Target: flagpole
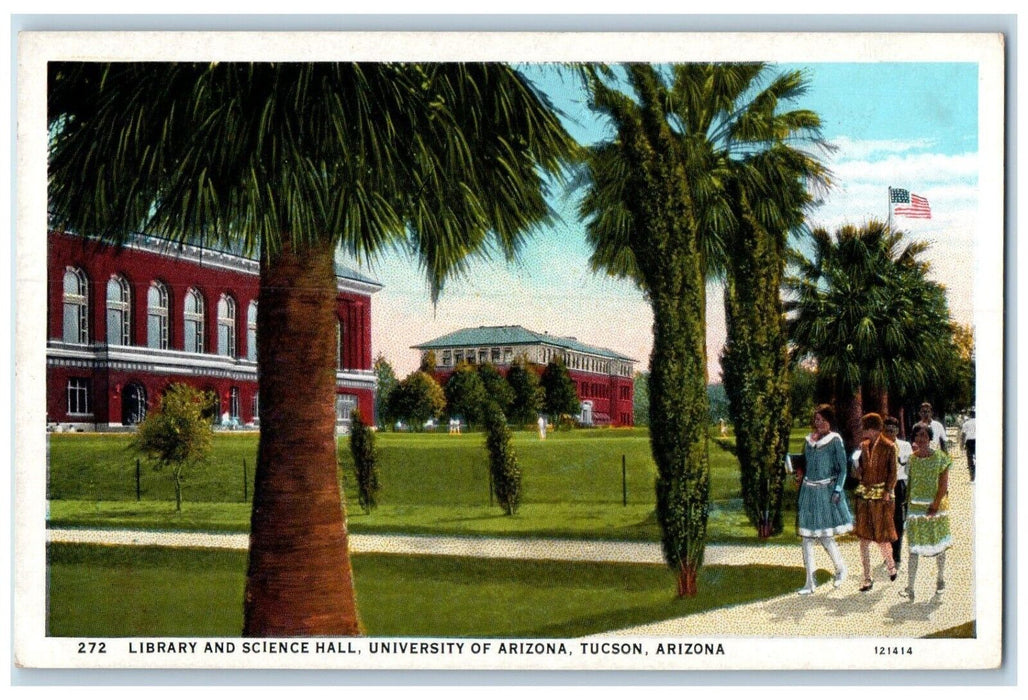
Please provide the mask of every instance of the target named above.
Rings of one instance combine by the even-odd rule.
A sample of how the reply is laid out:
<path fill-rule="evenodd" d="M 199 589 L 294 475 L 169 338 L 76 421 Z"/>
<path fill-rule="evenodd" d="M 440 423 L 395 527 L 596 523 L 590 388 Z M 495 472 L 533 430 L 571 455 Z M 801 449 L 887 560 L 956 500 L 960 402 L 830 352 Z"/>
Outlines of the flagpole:
<path fill-rule="evenodd" d="M 888 215 L 887 219 L 889 232 L 891 232 L 892 226 L 892 212 L 891 191 L 892 189 L 890 185 L 888 188 L 887 197 Z"/>

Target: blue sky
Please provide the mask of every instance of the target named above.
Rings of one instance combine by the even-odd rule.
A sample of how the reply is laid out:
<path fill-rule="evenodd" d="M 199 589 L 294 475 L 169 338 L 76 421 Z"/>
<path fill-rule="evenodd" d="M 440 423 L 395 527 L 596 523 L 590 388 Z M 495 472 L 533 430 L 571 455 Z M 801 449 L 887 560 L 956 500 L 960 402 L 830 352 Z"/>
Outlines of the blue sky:
<path fill-rule="evenodd" d="M 928 241 L 933 277 L 947 286 L 953 318 L 964 323 L 972 322 L 972 256 L 978 200 L 978 133 L 977 64 L 971 63 L 812 63 L 780 65 L 784 69 L 800 68 L 807 72 L 811 89 L 792 106 L 814 110 L 822 117 L 824 134 L 837 148 L 829 160 L 836 184 L 808 222 L 831 230 L 846 223 L 859 224 L 870 218 L 886 218 L 888 186 L 903 187 L 928 198 L 934 218 L 927 221 L 904 219 L 893 222 L 915 239 Z M 401 376 L 414 369 L 419 357 L 409 347 L 464 326 L 520 324 L 533 330 L 573 336 L 587 343 L 608 347 L 640 360 L 637 369 L 646 369 L 650 350 L 652 317 L 647 304 L 632 284 L 589 272 L 583 224 L 576 218 L 573 194 L 558 194 L 551 201 L 563 220 L 535 234 L 519 265 L 482 261 L 474 264 L 468 277 L 449 284 L 435 309 L 429 302 L 428 290 L 413 261 L 398 253 L 385 256 L 371 270 L 386 287 L 373 298 L 373 351 L 383 353 Z M 579 140 L 592 141 L 603 136 L 604 128 L 588 110 L 585 98 L 573 81 L 562 80 L 554 70 L 531 71 L 539 86 L 572 121 L 568 127 Z M 719 286 L 708 284 L 708 371 L 712 382 L 721 374 L 716 360 L 725 338 Z"/>

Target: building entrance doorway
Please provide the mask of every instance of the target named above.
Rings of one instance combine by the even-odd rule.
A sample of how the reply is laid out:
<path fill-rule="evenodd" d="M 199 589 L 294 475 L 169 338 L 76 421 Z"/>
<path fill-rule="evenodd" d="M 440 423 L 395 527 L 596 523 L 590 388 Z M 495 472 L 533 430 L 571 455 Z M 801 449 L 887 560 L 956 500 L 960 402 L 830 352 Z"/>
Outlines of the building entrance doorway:
<path fill-rule="evenodd" d="M 593 402 L 587 400 L 581 402 L 580 423 L 584 425 L 593 425 Z"/>
<path fill-rule="evenodd" d="M 141 422 L 145 419 L 147 411 L 147 400 L 145 388 L 139 384 L 134 382 L 125 386 L 122 392 L 122 424 L 127 426 L 131 425 L 135 425 Z"/>

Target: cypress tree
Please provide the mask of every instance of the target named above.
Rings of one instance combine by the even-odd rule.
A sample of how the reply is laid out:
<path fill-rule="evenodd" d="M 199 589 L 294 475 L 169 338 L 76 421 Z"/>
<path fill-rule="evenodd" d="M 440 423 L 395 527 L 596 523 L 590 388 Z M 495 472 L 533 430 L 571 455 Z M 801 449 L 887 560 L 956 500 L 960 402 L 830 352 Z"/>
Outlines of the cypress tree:
<path fill-rule="evenodd" d="M 377 495 L 380 487 L 374 434 L 364 422 L 358 408 L 351 413 L 351 430 L 349 442 L 350 448 L 354 461 L 359 504 L 365 514 L 369 514 L 377 505 Z"/>
<path fill-rule="evenodd" d="M 784 458 L 788 448 L 790 425 L 789 363 L 784 314 L 780 294 L 784 265 L 784 241 L 743 214 L 738 235 L 730 237 L 725 290 L 727 341 L 721 359 L 724 387 L 729 399 L 728 406 L 736 437 L 736 455 L 739 460 L 744 511 L 760 537 L 766 538 L 783 531 L 782 498 L 785 475 Z"/>
<path fill-rule="evenodd" d="M 484 409 L 484 417 L 486 429 L 486 444 L 489 455 L 489 461 L 494 493 L 498 502 L 507 515 L 514 515 L 519 507 L 521 496 L 521 472 L 512 445 L 512 435 L 503 412 L 495 402 L 488 401 Z"/>

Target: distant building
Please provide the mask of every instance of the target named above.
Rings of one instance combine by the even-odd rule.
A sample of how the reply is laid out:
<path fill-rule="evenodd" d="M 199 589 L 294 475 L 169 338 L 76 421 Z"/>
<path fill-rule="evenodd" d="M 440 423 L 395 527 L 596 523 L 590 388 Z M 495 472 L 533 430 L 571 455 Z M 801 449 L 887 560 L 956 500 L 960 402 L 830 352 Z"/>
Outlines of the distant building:
<path fill-rule="evenodd" d="M 635 360 L 612 350 L 585 344 L 572 337 L 562 337 L 532 331 L 516 326 L 483 326 L 462 329 L 412 347 L 421 351 L 423 359 L 430 350 L 435 354 L 434 378 L 444 385 L 457 365 L 463 362 L 474 364 L 492 363 L 504 375 L 517 358 L 524 357 L 529 365 L 541 374 L 547 363 L 556 358 L 562 358 L 575 384 L 582 409 L 579 419 L 585 425 L 633 426 L 634 372 Z"/>
<path fill-rule="evenodd" d="M 259 266 L 256 260 L 240 255 L 139 236 L 119 249 L 79 235 L 51 231 L 48 236 L 47 422 L 55 430 L 116 430 L 140 422 L 167 386 L 176 381 L 214 392 L 218 399 L 217 417 L 227 413 L 233 425 L 259 425 L 259 394 L 256 353 Z M 379 283 L 343 266 L 337 266 L 338 366 L 336 377 L 337 423 L 342 430 L 348 426 L 352 409 L 359 406 L 365 415 L 373 415 L 375 383 L 371 352 L 371 295 L 382 288 Z"/>

